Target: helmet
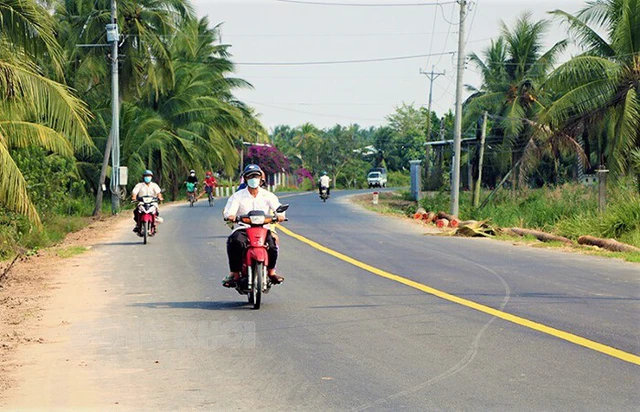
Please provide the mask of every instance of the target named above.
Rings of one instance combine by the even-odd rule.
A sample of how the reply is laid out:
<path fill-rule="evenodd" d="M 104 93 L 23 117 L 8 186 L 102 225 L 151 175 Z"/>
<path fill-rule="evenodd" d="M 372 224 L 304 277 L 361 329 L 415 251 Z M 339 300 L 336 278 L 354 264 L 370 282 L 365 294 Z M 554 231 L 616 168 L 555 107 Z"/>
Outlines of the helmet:
<path fill-rule="evenodd" d="M 326 171 L 322 171 L 321 174 L 323 176 L 327 175 L 327 172 Z"/>
<path fill-rule="evenodd" d="M 150 170 L 145 170 L 142 175 L 145 176 L 153 176 L 153 172 Z"/>
<path fill-rule="evenodd" d="M 195 174 L 195 170 L 190 170 L 189 173 L 191 174 Z"/>
<path fill-rule="evenodd" d="M 244 169 L 242 173 L 242 176 L 246 178 L 247 176 L 252 175 L 258 175 L 262 176 L 262 171 L 260 167 L 258 165 L 254 164 L 248 164 Z"/>
<path fill-rule="evenodd" d="M 210 171 L 208 171 L 204 174 L 207 176 L 211 176 L 212 174 L 212 172 Z"/>

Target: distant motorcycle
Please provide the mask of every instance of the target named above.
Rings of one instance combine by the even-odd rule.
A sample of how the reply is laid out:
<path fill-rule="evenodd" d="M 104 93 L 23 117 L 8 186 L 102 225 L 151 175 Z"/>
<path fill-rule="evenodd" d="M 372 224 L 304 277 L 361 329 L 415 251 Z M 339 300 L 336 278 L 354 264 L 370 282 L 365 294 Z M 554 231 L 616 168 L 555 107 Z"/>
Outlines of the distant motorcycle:
<path fill-rule="evenodd" d="M 156 235 L 156 224 L 162 221 L 157 216 L 158 210 L 157 205 L 159 200 L 157 197 L 147 196 L 137 197 L 138 205 L 138 213 L 139 219 L 137 232 L 138 236 L 143 238 L 143 243 L 147 244 L 148 237 Z"/>
<path fill-rule="evenodd" d="M 196 200 L 196 193 L 195 195 L 196 187 L 196 183 L 186 182 L 187 194 L 188 200 L 190 204 L 190 207 L 193 207 L 193 205 Z"/>
<path fill-rule="evenodd" d="M 327 202 L 326 201 L 329 197 L 328 190 L 327 188 L 323 186 L 320 190 L 320 194 L 319 195 L 323 202 Z"/>
<path fill-rule="evenodd" d="M 273 215 L 267 215 L 262 211 L 258 210 L 252 211 L 245 215 L 237 216 L 235 221 L 251 225 L 245 229 L 248 237 L 248 246 L 245 252 L 242 269 L 240 273 L 240 278 L 236 285 L 236 289 L 240 294 L 247 295 L 249 304 L 252 304 L 254 309 L 259 309 L 261 304 L 262 294 L 269 292 L 272 285 L 271 281 L 267 275 L 268 258 L 266 238 L 269 229 L 265 228 L 265 225 L 277 222 L 277 216 L 275 213 L 281 213 L 287 210 L 290 205 L 286 204 L 279 207 Z"/>

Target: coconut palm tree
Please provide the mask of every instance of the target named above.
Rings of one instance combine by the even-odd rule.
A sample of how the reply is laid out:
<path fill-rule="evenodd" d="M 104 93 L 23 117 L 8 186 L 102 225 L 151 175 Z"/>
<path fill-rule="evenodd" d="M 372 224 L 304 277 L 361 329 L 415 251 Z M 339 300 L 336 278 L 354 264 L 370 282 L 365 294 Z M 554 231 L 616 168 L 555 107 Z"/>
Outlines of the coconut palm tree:
<path fill-rule="evenodd" d="M 152 167 L 163 183 L 173 185 L 171 189 L 175 197 L 178 188 L 177 184 L 190 168 L 202 173 L 204 167 L 225 170 L 229 175 L 236 169 L 239 159 L 235 141 L 251 133 L 260 134 L 264 131 L 251 110 L 233 97 L 233 90 L 240 86 L 250 87 L 248 83 L 230 76 L 233 69 L 226 46 L 217 45 L 217 27 L 209 28 L 207 18 L 199 20 L 185 18 L 169 45 L 175 75 L 172 82 L 161 91 L 154 91 L 136 104 L 126 104 L 123 108 L 122 139 L 123 164 L 128 164 L 134 175 L 147 167 Z"/>
<path fill-rule="evenodd" d="M 557 59 L 558 55 L 566 48 L 567 40 L 561 40 L 547 50 L 543 50 L 543 37 L 549 25 L 548 20 L 531 21 L 531 13 L 525 13 L 516 22 L 512 30 L 502 21 L 501 26 L 501 36 L 490 44 L 483 54 L 484 59 L 476 54 L 471 54 L 470 59 L 481 71 L 483 82 L 480 88 L 467 87 L 474 93 L 465 103 L 465 122 L 475 122 L 484 110 L 488 111 L 496 121 L 492 130 L 493 135 L 502 137 L 502 151 L 511 150 L 511 166 L 518 164 L 522 156 L 531 145 L 532 139 L 539 131 L 532 122 L 551 100 L 551 94 L 542 86 Z M 517 169 L 514 175 L 514 188 L 520 179 Z"/>
<path fill-rule="evenodd" d="M 147 88 L 157 93 L 173 80 L 174 73 L 168 43 L 180 22 L 193 16 L 193 10 L 186 0 L 161 1 L 157 0 L 120 0 L 117 5 L 117 13 L 121 41 L 119 49 L 120 57 L 120 83 L 123 100 L 139 99 L 143 94 L 143 89 Z M 91 47 L 78 47 L 78 44 L 106 44 L 106 35 L 105 26 L 111 20 L 110 0 L 58 0 L 55 4 L 57 17 L 61 29 L 60 38 L 65 47 L 66 57 L 72 67 L 71 75 L 77 77 L 89 86 L 105 83 L 108 65 L 105 64 L 106 49 Z M 102 79 L 98 79 L 98 75 L 102 75 Z M 79 90 L 84 90 L 76 85 Z"/>
<path fill-rule="evenodd" d="M 560 96 L 544 113 L 541 119 L 555 129 L 561 129 L 574 135 L 585 135 L 589 147 L 594 147 L 596 152 L 591 160 L 608 166 L 614 177 L 626 173 L 631 165 L 629 153 L 640 146 L 640 0 L 594 0 L 574 16 L 558 9 L 552 13 L 568 23 L 570 33 L 585 51 L 559 67 L 551 74 L 547 86 L 559 90 Z M 606 32 L 606 37 L 599 35 Z"/>
<path fill-rule="evenodd" d="M 29 196 L 25 179 L 11 156 L 11 149 L 32 146 L 38 146 L 55 153 L 71 156 L 80 146 L 91 146 L 85 124 L 88 117 L 88 112 L 83 102 L 73 96 L 69 88 L 44 76 L 42 67 L 35 62 L 46 57 L 54 67 L 59 66 L 60 47 L 55 43 L 53 23 L 47 11 L 35 1 L 8 2 L 3 0 L 0 4 L 0 31 L 4 37 L 0 41 L 0 128 L 0 201 L 7 209 L 26 215 L 35 225 L 40 225 L 39 215 Z"/>

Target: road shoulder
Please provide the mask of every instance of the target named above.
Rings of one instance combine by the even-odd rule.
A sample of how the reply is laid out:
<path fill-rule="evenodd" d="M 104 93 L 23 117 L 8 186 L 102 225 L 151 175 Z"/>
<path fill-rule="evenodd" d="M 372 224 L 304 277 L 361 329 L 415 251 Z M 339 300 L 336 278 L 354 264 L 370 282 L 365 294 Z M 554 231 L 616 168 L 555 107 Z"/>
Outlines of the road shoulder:
<path fill-rule="evenodd" d="M 0 304 L 2 308 L 0 315 L 0 406 L 12 399 L 19 399 L 38 392 L 39 385 L 48 375 L 48 366 L 53 357 L 66 356 L 55 349 L 68 340 L 68 332 L 74 323 L 95 313 L 96 309 L 106 304 L 105 281 L 92 274 L 91 268 L 102 263 L 102 256 L 92 248 L 96 244 L 110 240 L 118 232 L 131 225 L 130 214 L 126 211 L 119 215 L 97 220 L 79 231 L 70 234 L 59 245 L 19 259 L 7 274 L 0 286 Z M 69 359 L 70 367 L 81 367 L 83 361 L 79 359 Z M 79 379 L 77 384 L 82 384 L 83 380 Z"/>

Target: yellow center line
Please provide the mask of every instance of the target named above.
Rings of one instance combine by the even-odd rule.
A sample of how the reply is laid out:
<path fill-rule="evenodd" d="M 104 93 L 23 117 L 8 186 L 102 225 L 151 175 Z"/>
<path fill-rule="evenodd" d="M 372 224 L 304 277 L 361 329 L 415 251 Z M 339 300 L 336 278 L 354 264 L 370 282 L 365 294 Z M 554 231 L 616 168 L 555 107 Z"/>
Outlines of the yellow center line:
<path fill-rule="evenodd" d="M 384 271 L 326 247 L 320 244 L 295 233 L 279 224 L 279 229 L 284 233 L 314 248 L 376 275 L 392 280 L 443 299 L 499 318 L 555 337 L 619 359 L 640 366 L 640 356 L 635 355 L 579 336 L 574 334 L 551 327 L 481 304 L 451 294 L 391 273 Z"/>

